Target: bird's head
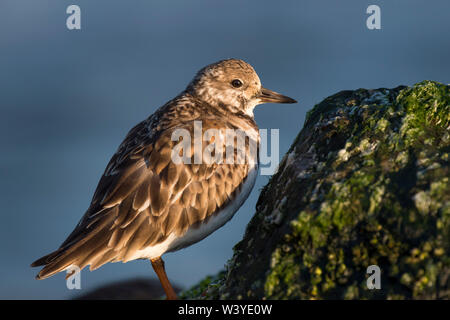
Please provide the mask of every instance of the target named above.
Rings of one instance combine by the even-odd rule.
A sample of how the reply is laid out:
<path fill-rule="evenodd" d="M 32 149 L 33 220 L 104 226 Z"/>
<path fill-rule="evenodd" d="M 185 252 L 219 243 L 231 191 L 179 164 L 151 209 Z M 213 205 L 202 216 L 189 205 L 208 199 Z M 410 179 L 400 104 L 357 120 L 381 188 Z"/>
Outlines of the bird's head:
<path fill-rule="evenodd" d="M 260 79 L 252 66 L 242 60 L 234 59 L 227 59 L 207 66 L 200 70 L 188 86 L 187 91 L 201 100 L 213 106 L 227 109 L 232 112 L 242 112 L 253 117 L 253 110 L 256 105 L 266 103 L 295 103 L 297 102 L 293 99 L 268 89 L 262 87 Z"/>

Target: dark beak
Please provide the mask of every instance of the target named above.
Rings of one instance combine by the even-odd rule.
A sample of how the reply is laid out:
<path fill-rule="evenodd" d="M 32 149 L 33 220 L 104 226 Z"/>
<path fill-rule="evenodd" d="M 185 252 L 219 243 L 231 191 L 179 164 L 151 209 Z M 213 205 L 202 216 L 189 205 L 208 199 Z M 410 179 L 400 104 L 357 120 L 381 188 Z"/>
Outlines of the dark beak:
<path fill-rule="evenodd" d="M 262 87 L 258 97 L 260 99 L 261 103 L 297 103 L 297 101 L 291 98 L 278 93 L 268 89 Z"/>

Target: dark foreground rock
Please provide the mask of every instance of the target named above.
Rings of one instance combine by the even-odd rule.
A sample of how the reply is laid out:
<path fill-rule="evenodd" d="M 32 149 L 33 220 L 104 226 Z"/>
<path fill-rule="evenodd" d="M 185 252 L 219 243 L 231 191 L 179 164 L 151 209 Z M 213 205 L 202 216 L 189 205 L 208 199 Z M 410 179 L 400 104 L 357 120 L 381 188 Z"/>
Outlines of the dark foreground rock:
<path fill-rule="evenodd" d="M 123 280 L 100 287 L 87 293 L 76 297 L 75 300 L 151 300 L 162 299 L 165 295 L 163 290 L 159 281 L 155 279 L 139 278 L 134 279 Z M 177 292 L 181 291 L 176 285 L 173 289 Z"/>
<path fill-rule="evenodd" d="M 424 81 L 412 87 L 400 87 L 389 89 L 343 91 L 324 100 L 309 112 L 303 128 L 282 161 L 278 171 L 263 190 L 258 201 L 255 214 L 248 226 L 244 238 L 234 247 L 234 255 L 228 263 L 225 271 L 213 277 L 208 277 L 197 286 L 184 293 L 184 298 L 230 299 L 450 299 L 450 202 L 449 163 L 450 141 L 450 86 L 434 82 Z M 369 290 L 366 285 L 367 269 L 372 264 L 381 268 L 381 290 Z"/>

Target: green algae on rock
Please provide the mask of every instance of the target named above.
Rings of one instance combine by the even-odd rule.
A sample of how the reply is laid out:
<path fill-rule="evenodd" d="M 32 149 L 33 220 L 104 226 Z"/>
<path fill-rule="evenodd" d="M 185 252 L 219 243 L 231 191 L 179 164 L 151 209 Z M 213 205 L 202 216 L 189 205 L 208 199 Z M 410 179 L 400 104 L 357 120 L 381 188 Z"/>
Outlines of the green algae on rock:
<path fill-rule="evenodd" d="M 255 214 L 248 226 L 243 239 L 234 247 L 234 255 L 227 265 L 227 270 L 216 277 L 213 285 L 204 282 L 200 290 L 192 290 L 184 297 L 213 299 L 450 299 L 450 184 L 449 180 L 450 124 L 450 86 L 430 81 L 424 81 L 411 87 L 400 87 L 389 89 L 342 91 L 326 99 L 309 111 L 304 126 L 281 163 L 277 172 L 263 190 L 258 201 Z M 381 290 L 369 290 L 366 285 L 367 269 L 372 264 L 381 268 Z"/>

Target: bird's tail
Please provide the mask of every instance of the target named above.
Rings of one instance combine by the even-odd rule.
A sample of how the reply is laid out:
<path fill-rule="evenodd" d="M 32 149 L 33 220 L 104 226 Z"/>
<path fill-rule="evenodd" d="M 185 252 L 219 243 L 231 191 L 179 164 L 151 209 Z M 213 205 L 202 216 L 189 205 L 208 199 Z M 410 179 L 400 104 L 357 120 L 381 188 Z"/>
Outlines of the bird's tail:
<path fill-rule="evenodd" d="M 46 266 L 36 275 L 36 279 L 39 280 L 47 278 L 61 271 L 63 271 L 64 267 L 56 267 L 56 260 L 57 262 L 59 256 L 61 256 L 62 252 L 61 248 L 57 250 L 40 258 L 32 263 L 31 266 L 32 267 Z"/>
<path fill-rule="evenodd" d="M 100 219 L 90 222 L 91 226 L 87 227 L 82 223 L 88 213 L 86 213 L 82 220 L 58 249 L 51 253 L 42 257 L 31 264 L 31 267 L 36 267 L 43 266 L 42 270 L 37 274 L 36 279 L 41 280 L 54 275 L 59 272 L 67 270 L 70 266 L 76 266 L 81 270 L 88 265 L 90 265 L 90 270 L 94 270 L 106 263 L 115 260 L 116 262 L 117 254 L 112 248 L 108 246 L 110 235 L 109 231 L 114 220 L 115 216 L 111 214 L 107 215 L 105 219 Z"/>
<path fill-rule="evenodd" d="M 108 247 L 108 234 L 100 232 L 98 233 L 75 237 L 74 241 L 65 244 L 55 251 L 42 257 L 31 264 L 32 267 L 44 266 L 42 270 L 37 274 L 36 279 L 41 280 L 49 277 L 59 272 L 67 270 L 70 266 L 76 266 L 81 270 L 88 265 L 90 265 L 90 269 L 93 270 L 108 262 L 115 260 L 116 254 L 112 248 Z"/>

